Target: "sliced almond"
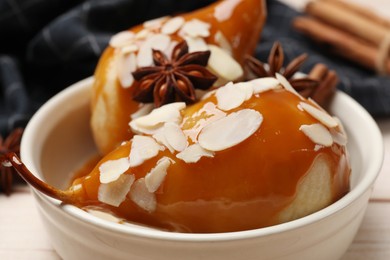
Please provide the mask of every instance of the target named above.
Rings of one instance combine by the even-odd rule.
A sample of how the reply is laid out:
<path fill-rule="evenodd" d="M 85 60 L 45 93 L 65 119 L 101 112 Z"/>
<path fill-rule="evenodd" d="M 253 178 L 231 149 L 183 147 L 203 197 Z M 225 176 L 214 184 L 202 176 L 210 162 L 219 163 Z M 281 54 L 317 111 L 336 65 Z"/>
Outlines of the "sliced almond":
<path fill-rule="evenodd" d="M 326 126 L 330 128 L 336 127 L 338 124 L 338 122 L 332 117 L 324 111 L 321 110 L 311 105 L 304 102 L 300 102 L 299 104 L 302 108 L 303 109 L 313 117 L 319 121 Z"/>
<path fill-rule="evenodd" d="M 112 36 L 109 42 L 109 45 L 114 48 L 120 48 L 130 44 L 134 43 L 135 35 L 133 32 L 129 31 L 122 31 Z"/>
<path fill-rule="evenodd" d="M 164 149 L 164 148 L 157 143 L 152 137 L 146 136 L 135 135 L 132 140 L 132 142 L 130 154 L 130 167 L 135 167 L 140 165 L 145 161 L 156 156 L 159 152 L 160 151 Z"/>
<path fill-rule="evenodd" d="M 332 128 L 331 130 L 330 128 L 330 133 L 334 142 L 342 146 L 344 146 L 346 145 L 348 140 L 347 141 L 347 136 L 336 130 L 337 129 Z"/>
<path fill-rule="evenodd" d="M 176 123 L 170 122 L 168 122 L 164 124 L 163 131 L 166 139 L 169 144 L 174 150 L 179 151 L 179 152 L 184 150 L 188 145 L 188 143 L 187 139 L 179 125 Z"/>
<path fill-rule="evenodd" d="M 161 17 L 146 21 L 143 24 L 144 27 L 150 29 L 157 29 L 161 27 L 162 23 L 168 19 L 170 18 L 167 16 L 163 16 L 165 17 Z"/>
<path fill-rule="evenodd" d="M 290 92 L 297 96 L 301 99 L 303 99 L 303 98 L 292 86 L 285 77 L 278 73 L 276 73 L 276 78 L 285 89 Z"/>
<path fill-rule="evenodd" d="M 135 34 L 135 39 L 138 40 L 144 40 L 150 36 L 152 34 L 153 34 L 150 30 L 145 28 L 145 29 L 140 30 L 140 31 Z"/>
<path fill-rule="evenodd" d="M 226 113 L 221 110 L 218 109 L 215 104 L 211 102 L 207 102 L 206 104 L 194 114 L 190 117 L 185 119 L 187 120 L 186 121 L 196 120 L 196 124 L 190 128 L 183 131 L 185 135 L 189 138 L 194 142 L 197 142 L 197 138 L 199 133 L 203 128 L 211 123 L 220 119 L 226 116 Z M 197 118 L 199 117 L 203 117 L 201 119 Z M 184 126 L 186 122 L 183 122 Z"/>
<path fill-rule="evenodd" d="M 185 36 L 184 39 L 186 40 L 188 47 L 189 53 L 200 51 L 205 51 L 209 50 L 208 46 L 204 39 L 199 37 L 194 38 L 192 37 Z"/>
<path fill-rule="evenodd" d="M 265 78 L 261 78 L 250 81 L 251 82 L 253 86 L 253 90 L 254 94 L 257 94 L 265 92 L 271 90 L 276 89 L 280 87 L 280 83 L 279 82 L 276 78 L 272 77 L 263 77 Z"/>
<path fill-rule="evenodd" d="M 150 172 L 146 174 L 145 179 L 145 184 L 149 192 L 155 192 L 160 186 L 163 182 L 167 174 L 167 170 L 171 164 L 171 159 L 167 157 L 163 157 L 158 161 L 156 165 Z"/>
<path fill-rule="evenodd" d="M 206 23 L 197 19 L 192 19 L 192 20 L 185 22 L 186 23 L 182 26 L 180 34 L 182 35 L 186 35 L 192 37 L 202 37 L 204 38 L 210 36 L 210 30 L 209 32 L 210 24 L 208 23 Z"/>
<path fill-rule="evenodd" d="M 180 123 L 182 117 L 181 116 L 180 110 L 184 109 L 186 106 L 184 102 L 174 102 L 176 103 L 171 103 L 160 107 L 155 109 L 149 114 L 145 116 L 140 117 L 130 122 L 130 127 L 134 130 L 139 131 L 156 129 L 156 127 L 160 127 L 160 124 L 168 122 Z"/>
<path fill-rule="evenodd" d="M 234 84 L 233 83 L 229 83 L 223 87 L 219 88 L 216 92 L 217 103 L 219 109 L 226 111 L 239 107 L 246 99 L 246 93 L 239 88 Z"/>
<path fill-rule="evenodd" d="M 231 45 L 225 36 L 221 31 L 217 31 L 215 34 L 214 38 L 216 43 L 230 55 L 232 55 L 232 47 Z"/>
<path fill-rule="evenodd" d="M 122 174 L 116 181 L 105 184 L 100 184 L 98 192 L 98 199 L 99 201 L 112 206 L 118 207 L 125 199 L 133 183 L 135 178 L 134 175 L 126 174 Z"/>
<path fill-rule="evenodd" d="M 153 135 L 153 137 L 156 141 L 162 145 L 164 145 L 172 154 L 176 151 L 175 150 L 169 143 L 166 138 L 163 130 L 165 129 L 161 128 L 160 129 L 156 131 Z"/>
<path fill-rule="evenodd" d="M 235 86 L 236 88 L 241 89 L 239 90 L 245 94 L 245 100 L 249 100 L 252 96 L 254 92 L 253 86 L 252 82 L 238 82 L 240 83 L 236 83 Z"/>
<path fill-rule="evenodd" d="M 148 103 L 144 104 L 140 103 L 139 108 L 135 113 L 131 114 L 131 119 L 135 119 L 146 115 L 150 113 L 153 109 L 154 108 L 154 104 L 152 103 Z"/>
<path fill-rule="evenodd" d="M 215 45 L 208 45 L 208 47 L 211 52 L 211 54 L 208 62 L 208 66 L 212 72 L 213 72 L 218 76 L 228 81 L 234 81 L 238 79 L 243 76 L 243 70 L 240 64 L 225 51 L 219 47 Z"/>
<path fill-rule="evenodd" d="M 127 54 L 137 52 L 139 49 L 138 45 L 134 44 L 130 44 L 130 45 L 125 46 L 121 48 L 121 52 L 124 54 Z"/>
<path fill-rule="evenodd" d="M 184 150 L 176 155 L 176 157 L 186 162 L 187 163 L 195 163 L 199 161 L 202 157 L 213 157 L 215 152 L 209 151 L 203 148 L 197 143 L 196 143 L 189 146 Z"/>
<path fill-rule="evenodd" d="M 242 142 L 252 135 L 252 134 L 258 130 L 263 120 L 262 115 L 258 111 L 251 109 L 244 109 L 230 114 L 226 117 L 218 120 L 210 124 L 203 128 L 199 135 L 198 140 L 199 143 L 204 149 L 212 151 L 218 151 L 226 149 L 234 146 Z"/>
<path fill-rule="evenodd" d="M 176 46 L 179 43 L 176 41 L 172 40 L 169 45 L 167 49 L 164 52 L 164 54 L 167 56 L 165 57 L 171 58 L 172 56 L 173 51 Z"/>
<path fill-rule="evenodd" d="M 331 146 L 333 143 L 333 139 L 328 129 L 321 124 L 316 123 L 318 124 L 304 125 L 303 125 L 299 128 L 313 143 L 327 147 Z"/>
<path fill-rule="evenodd" d="M 134 78 L 132 74 L 137 68 L 137 62 L 135 53 L 131 53 L 129 54 L 124 54 L 120 56 L 119 66 L 118 71 L 119 75 L 119 80 L 121 84 L 122 87 L 127 88 L 132 86 L 134 82 Z"/>
<path fill-rule="evenodd" d="M 176 33 L 183 25 L 185 23 L 185 19 L 183 17 L 179 16 L 177 17 L 175 17 L 165 22 L 161 29 L 161 33 L 169 35 L 172 34 Z"/>
<path fill-rule="evenodd" d="M 128 157 L 124 158 L 122 158 L 114 160 L 110 160 L 103 163 L 99 166 L 100 178 L 100 182 L 103 183 L 109 183 L 115 181 L 124 173 L 130 168 L 130 162 Z"/>
<path fill-rule="evenodd" d="M 153 64 L 152 49 L 159 50 L 164 52 L 169 46 L 171 41 L 169 36 L 162 34 L 156 34 L 146 39 L 140 47 L 137 58 L 137 63 L 139 67 L 142 67 L 154 65 Z"/>
<path fill-rule="evenodd" d="M 157 204 L 156 198 L 154 193 L 149 192 L 146 186 L 144 178 L 141 178 L 134 182 L 134 183 L 128 195 L 133 202 L 141 208 L 149 212 L 151 212 L 155 211 Z"/>

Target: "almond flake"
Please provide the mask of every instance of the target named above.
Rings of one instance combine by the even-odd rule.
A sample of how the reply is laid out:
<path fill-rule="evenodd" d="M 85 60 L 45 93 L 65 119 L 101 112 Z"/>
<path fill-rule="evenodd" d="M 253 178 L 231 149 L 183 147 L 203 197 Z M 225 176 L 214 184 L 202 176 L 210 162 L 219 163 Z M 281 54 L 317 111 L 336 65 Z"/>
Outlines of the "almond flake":
<path fill-rule="evenodd" d="M 145 179 L 145 184 L 149 192 L 155 192 L 160 186 L 164 180 L 167 174 L 167 170 L 169 166 L 170 166 L 172 162 L 170 158 L 166 157 L 163 157 L 158 161 L 156 165 L 150 172 L 146 174 Z"/>
<path fill-rule="evenodd" d="M 323 124 L 315 124 L 307 125 L 303 125 L 298 129 L 300 130 L 312 141 L 316 144 L 321 145 L 328 147 L 332 145 L 333 143 L 333 139 L 330 133 L 327 128 L 322 125 Z"/>
<path fill-rule="evenodd" d="M 299 103 L 302 108 L 303 109 L 313 117 L 321 122 L 321 123 L 330 128 L 336 127 L 338 124 L 338 123 L 335 119 L 325 112 L 319 109 L 315 108 L 315 107 L 304 102 L 301 102 Z"/>
<path fill-rule="evenodd" d="M 165 149 L 157 143 L 152 137 L 146 136 L 135 135 L 132 140 L 132 142 L 130 154 L 130 167 L 135 167 L 140 165 L 145 161 L 156 156 L 159 152 L 160 151 Z"/>
<path fill-rule="evenodd" d="M 134 183 L 128 195 L 135 204 L 137 205 L 141 208 L 149 212 L 153 212 L 156 208 L 157 207 L 157 203 L 156 198 L 154 193 L 149 192 L 146 186 L 144 178 L 140 178 Z"/>
<path fill-rule="evenodd" d="M 159 50 L 163 52 L 169 47 L 171 41 L 169 36 L 162 34 L 156 34 L 146 39 L 140 47 L 137 58 L 137 62 L 139 67 L 142 67 L 154 65 L 153 64 L 152 49 Z"/>
<path fill-rule="evenodd" d="M 192 20 L 185 22 L 181 29 L 180 34 L 182 35 L 186 35 L 192 37 L 202 37 L 204 38 L 210 36 L 209 27 L 210 29 L 210 24 L 208 23 L 206 23 L 197 19 L 192 19 Z"/>
<path fill-rule="evenodd" d="M 185 19 L 183 17 L 179 16 L 177 17 L 175 17 L 167 21 L 162 27 L 161 32 L 168 35 L 176 33 L 183 25 L 185 23 Z"/>
<path fill-rule="evenodd" d="M 235 86 L 236 88 L 241 89 L 239 90 L 245 94 L 245 100 L 249 100 L 252 96 L 254 92 L 252 91 L 254 91 L 252 82 L 238 82 L 240 83 L 236 83 Z"/>
<path fill-rule="evenodd" d="M 129 53 L 131 54 L 124 54 L 120 55 L 118 63 L 118 75 L 120 83 L 123 88 L 127 88 L 132 86 L 134 81 L 134 78 L 132 74 L 136 69 L 137 67 L 136 55 L 133 53 Z"/>
<path fill-rule="evenodd" d="M 199 161 L 201 157 L 213 157 L 215 152 L 209 151 L 203 148 L 197 143 L 196 143 L 189 146 L 184 150 L 176 155 L 176 157 L 186 162 L 187 163 L 195 163 Z"/>
<path fill-rule="evenodd" d="M 167 56 L 165 57 L 170 57 L 168 58 L 172 57 L 172 54 L 174 49 L 178 43 L 178 42 L 173 40 L 173 41 L 170 42 L 169 46 L 165 49 L 164 54 Z"/>
<path fill-rule="evenodd" d="M 153 134 L 153 138 L 159 143 L 163 145 L 173 154 L 175 151 L 175 150 L 169 143 L 166 139 L 163 129 L 164 128 L 161 128 L 157 130 L 156 133 Z"/>
<path fill-rule="evenodd" d="M 334 142 L 342 146 L 345 146 L 347 143 L 347 136 L 333 128 L 331 130 L 330 128 L 330 133 Z"/>
<path fill-rule="evenodd" d="M 226 113 L 221 110 L 218 109 L 215 104 L 211 102 L 207 102 L 205 105 L 194 114 L 190 117 L 186 117 L 186 121 L 191 120 L 195 120 L 196 124 L 190 128 L 183 131 L 185 135 L 189 138 L 194 142 L 197 142 L 197 138 L 199 133 L 205 126 L 224 117 L 226 117 Z M 186 125 L 184 121 L 182 125 Z"/>
<path fill-rule="evenodd" d="M 133 32 L 129 31 L 122 31 L 112 36 L 109 42 L 109 45 L 114 48 L 120 48 L 133 43 L 135 38 L 135 34 Z"/>
<path fill-rule="evenodd" d="M 189 53 L 200 51 L 208 51 L 209 49 L 207 44 L 203 38 L 197 37 L 195 38 L 186 36 L 186 37 L 183 38 L 186 40 L 188 47 Z"/>
<path fill-rule="evenodd" d="M 219 88 L 216 92 L 216 96 L 218 104 L 218 108 L 222 110 L 227 111 L 238 107 L 245 101 L 246 97 L 246 93 L 244 92 L 234 84 L 233 83 L 229 83 L 223 87 Z"/>
<path fill-rule="evenodd" d="M 130 45 L 122 47 L 121 50 L 122 53 L 125 54 L 133 53 L 139 50 L 139 47 L 135 44 L 130 44 Z"/>
<path fill-rule="evenodd" d="M 228 81 L 234 81 L 240 78 L 243 74 L 243 70 L 240 64 L 225 51 L 219 47 L 215 45 L 208 45 L 211 54 L 208 62 L 208 66 L 212 72 L 213 72 L 218 76 Z"/>
<path fill-rule="evenodd" d="M 143 40 L 147 38 L 151 33 L 152 35 L 152 32 L 148 29 L 143 29 L 141 30 L 135 34 L 135 39 L 138 40 Z"/>
<path fill-rule="evenodd" d="M 225 36 L 221 31 L 217 31 L 214 37 L 216 43 L 218 43 L 220 47 L 226 51 L 230 55 L 232 55 L 232 48 L 229 42 Z"/>
<path fill-rule="evenodd" d="M 86 211 L 90 214 L 100 219 L 102 219 L 111 222 L 117 223 L 121 223 L 123 220 L 116 217 L 109 213 L 98 210 L 87 209 Z"/>
<path fill-rule="evenodd" d="M 257 79 L 251 81 L 253 86 L 253 90 L 254 94 L 257 94 L 265 92 L 271 90 L 276 89 L 281 86 L 280 85 L 279 81 L 276 78 L 272 77 L 266 77 Z"/>
<path fill-rule="evenodd" d="M 144 22 L 143 25 L 145 28 L 152 29 L 156 29 L 160 28 L 162 24 L 165 20 L 169 19 L 168 15 L 163 17 L 160 17 L 155 19 L 149 20 Z"/>
<path fill-rule="evenodd" d="M 252 135 L 252 134 L 258 130 L 263 120 L 262 115 L 258 111 L 251 109 L 244 109 L 239 111 L 232 113 L 227 116 L 212 123 L 203 128 L 199 135 L 198 140 L 199 143 L 204 149 L 212 151 L 218 151 L 226 149 L 234 146 L 242 142 Z"/>
<path fill-rule="evenodd" d="M 168 122 L 164 124 L 163 131 L 165 137 L 167 141 L 172 148 L 177 151 L 182 151 L 188 146 L 188 142 L 187 139 L 179 125 L 176 123 Z"/>
<path fill-rule="evenodd" d="M 129 169 L 130 165 L 129 159 L 127 156 L 126 158 L 122 158 L 114 160 L 110 160 L 103 163 L 99 166 L 100 178 L 100 182 L 103 183 L 109 183 L 115 181 L 124 173 Z"/>
<path fill-rule="evenodd" d="M 303 98 L 292 86 L 285 77 L 278 73 L 276 73 L 276 78 L 285 89 L 290 92 L 297 96 L 301 99 L 303 100 Z"/>
<path fill-rule="evenodd" d="M 154 104 L 152 103 L 148 103 L 144 104 L 140 103 L 139 108 L 135 113 L 131 114 L 131 119 L 133 119 L 133 120 L 142 116 L 144 116 L 148 114 L 153 110 L 154 106 Z"/>
<path fill-rule="evenodd" d="M 347 138 L 347 134 L 341 121 L 338 117 L 334 116 L 333 115 L 333 119 L 337 122 L 338 126 L 337 126 L 339 131 L 340 131 L 341 134 L 345 136 L 345 138 Z"/>
<path fill-rule="evenodd" d="M 98 200 L 109 205 L 117 207 L 124 201 L 133 183 L 135 178 L 134 175 L 124 174 L 122 174 L 116 181 L 105 184 L 100 184 L 98 191 Z"/>
<path fill-rule="evenodd" d="M 160 107 L 155 109 L 149 114 L 135 119 L 130 122 L 130 126 L 133 130 L 138 131 L 151 133 L 155 133 L 158 128 L 161 127 L 163 123 L 169 122 L 180 123 L 182 117 L 181 116 L 180 110 L 184 109 L 186 106 L 184 102 L 174 102 L 176 103 L 171 103 Z"/>

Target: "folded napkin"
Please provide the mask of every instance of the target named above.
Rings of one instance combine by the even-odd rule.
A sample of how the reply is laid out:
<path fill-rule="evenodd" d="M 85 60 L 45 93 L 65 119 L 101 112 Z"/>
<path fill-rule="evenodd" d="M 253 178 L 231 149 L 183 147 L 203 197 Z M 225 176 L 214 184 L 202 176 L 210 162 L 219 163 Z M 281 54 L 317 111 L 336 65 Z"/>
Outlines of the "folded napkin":
<path fill-rule="evenodd" d="M 49 98 L 67 86 L 92 74 L 99 58 L 112 35 L 117 32 L 156 17 L 188 11 L 210 4 L 212 0 L 185 1 L 177 0 L 146 0 L 142 1 L 130 0 L 66 0 L 0 0 L 0 34 L 2 38 L 0 45 L 0 134 L 5 135 L 18 126 L 24 126 L 35 111 Z M 321 62 L 336 70 L 341 78 L 339 89 L 346 92 L 358 101 L 373 115 L 390 115 L 390 78 L 376 75 L 339 58 L 329 55 L 325 49 L 313 43 L 293 30 L 291 26 L 292 19 L 300 14 L 290 8 L 276 1 L 268 1 L 268 19 L 260 42 L 256 51 L 256 56 L 265 62 L 274 40 L 279 40 L 284 48 L 287 62 L 305 51 L 311 56 L 302 68 L 305 73 L 315 64 Z"/>

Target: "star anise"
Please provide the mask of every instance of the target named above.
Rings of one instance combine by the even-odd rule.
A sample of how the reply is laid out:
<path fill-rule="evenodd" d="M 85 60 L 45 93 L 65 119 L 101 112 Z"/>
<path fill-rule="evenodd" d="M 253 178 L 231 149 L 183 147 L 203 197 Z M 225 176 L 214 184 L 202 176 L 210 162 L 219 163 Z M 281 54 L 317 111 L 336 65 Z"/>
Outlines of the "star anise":
<path fill-rule="evenodd" d="M 155 106 L 157 107 L 170 102 L 181 100 L 187 103 L 194 103 L 196 100 L 195 89 L 200 89 L 205 90 L 211 87 L 218 78 L 206 69 L 210 55 L 210 51 L 203 51 L 188 53 L 188 46 L 186 41 L 181 41 L 173 50 L 170 61 L 164 53 L 158 50 L 153 50 L 153 61 L 156 66 L 144 67 L 140 68 L 133 73 L 134 78 L 139 82 L 134 86 L 133 99 L 140 102 L 154 102 Z"/>
<path fill-rule="evenodd" d="M 11 152 L 19 154 L 20 148 L 20 143 L 23 131 L 24 130 L 20 128 L 16 128 L 5 140 L 0 134 L 0 158 Z M 0 162 L 0 187 L 3 192 L 8 196 L 12 191 L 12 187 L 14 176 L 16 176 L 14 168 L 3 166 Z"/>
<path fill-rule="evenodd" d="M 302 54 L 291 61 L 285 68 L 283 67 L 284 59 L 284 54 L 282 46 L 279 42 L 275 42 L 272 48 L 268 57 L 268 64 L 265 64 L 253 57 L 247 56 L 245 60 L 245 67 L 246 77 L 249 81 L 249 79 L 266 77 L 274 77 L 275 73 L 279 73 L 283 75 L 300 94 L 305 97 L 310 97 L 318 86 L 319 82 L 308 77 L 298 78 L 293 78 L 294 74 L 298 71 L 309 55 L 305 54 Z"/>

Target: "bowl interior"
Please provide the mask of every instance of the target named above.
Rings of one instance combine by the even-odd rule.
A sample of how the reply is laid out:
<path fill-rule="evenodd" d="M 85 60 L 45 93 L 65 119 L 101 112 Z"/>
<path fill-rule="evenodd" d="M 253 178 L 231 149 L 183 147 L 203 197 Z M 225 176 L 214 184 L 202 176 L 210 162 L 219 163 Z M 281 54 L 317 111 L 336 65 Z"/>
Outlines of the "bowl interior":
<path fill-rule="evenodd" d="M 66 89 L 47 102 L 34 116 L 27 127 L 22 141 L 21 150 L 22 160 L 36 175 L 57 188 L 66 188 L 69 183 L 71 177 L 70 173 L 78 169 L 90 158 L 97 153 L 93 140 L 89 122 L 90 118 L 90 91 L 93 79 L 88 78 Z M 330 108 L 331 112 L 342 121 L 349 138 L 348 145 L 352 170 L 351 191 L 342 199 L 328 207 L 305 218 L 279 225 L 283 229 L 295 228 L 299 225 L 312 222 L 331 214 L 341 208 L 345 207 L 372 186 L 380 170 L 383 157 L 383 147 L 381 134 L 375 122 L 364 109 L 346 94 L 337 92 Z M 67 205 L 64 209 L 90 222 L 94 222 L 93 217 L 78 208 Z M 258 233 L 277 232 L 277 227 L 259 229 Z M 121 226 L 121 230 L 132 232 L 137 226 Z M 120 224 L 104 223 L 97 223 L 110 228 Z M 59 205 L 59 202 L 41 195 L 51 203 Z M 168 232 L 153 230 L 154 234 Z M 246 233 L 243 231 L 231 233 Z"/>

